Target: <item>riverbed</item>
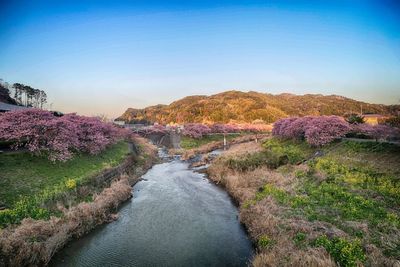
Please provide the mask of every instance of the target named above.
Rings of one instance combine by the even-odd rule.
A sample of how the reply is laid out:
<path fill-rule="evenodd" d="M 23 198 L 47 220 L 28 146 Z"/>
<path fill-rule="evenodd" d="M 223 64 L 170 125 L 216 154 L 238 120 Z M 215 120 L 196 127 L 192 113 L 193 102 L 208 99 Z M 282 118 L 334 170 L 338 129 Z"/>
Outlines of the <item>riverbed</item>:
<path fill-rule="evenodd" d="M 133 188 L 133 198 L 123 205 L 119 211 L 119 220 L 102 226 L 80 239 L 72 242 L 55 256 L 50 265 L 54 266 L 245 266 L 251 261 L 252 253 L 252 245 L 238 219 L 238 211 L 226 192 L 209 181 L 205 175 L 189 169 L 189 164 L 176 158 L 152 167 Z"/>

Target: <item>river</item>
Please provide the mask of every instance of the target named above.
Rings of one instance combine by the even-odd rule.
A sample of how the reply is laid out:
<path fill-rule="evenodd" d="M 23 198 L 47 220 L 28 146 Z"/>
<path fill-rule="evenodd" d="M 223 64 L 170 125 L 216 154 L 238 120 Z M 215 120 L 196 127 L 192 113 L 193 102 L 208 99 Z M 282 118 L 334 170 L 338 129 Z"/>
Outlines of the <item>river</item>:
<path fill-rule="evenodd" d="M 209 181 L 204 174 L 198 173 L 190 169 L 188 164 L 177 159 L 173 159 L 152 167 L 133 188 L 133 198 L 124 204 L 119 211 L 119 219 L 114 222 L 100 226 L 87 235 L 70 243 L 56 255 L 51 263 L 52 266 L 245 266 L 252 259 L 252 245 L 238 219 L 238 211 L 225 191 Z"/>

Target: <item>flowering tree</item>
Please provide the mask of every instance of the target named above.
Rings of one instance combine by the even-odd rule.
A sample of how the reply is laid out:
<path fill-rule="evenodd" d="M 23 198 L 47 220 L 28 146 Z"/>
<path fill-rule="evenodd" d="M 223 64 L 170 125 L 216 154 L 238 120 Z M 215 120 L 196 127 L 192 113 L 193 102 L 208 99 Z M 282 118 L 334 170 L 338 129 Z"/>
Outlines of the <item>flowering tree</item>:
<path fill-rule="evenodd" d="M 289 118 L 282 119 L 274 123 L 274 127 L 272 133 L 274 135 L 287 138 L 290 138 L 287 131 L 286 130 L 291 124 L 293 122 L 299 118 L 293 117 Z"/>
<path fill-rule="evenodd" d="M 305 137 L 306 132 L 311 122 L 317 118 L 311 116 L 307 116 L 305 117 L 301 117 L 296 119 L 292 121 L 287 125 L 285 127 L 283 130 L 284 131 L 283 135 L 288 138 L 298 139 L 299 140 L 303 140 Z"/>
<path fill-rule="evenodd" d="M 337 116 L 322 116 L 320 117 L 316 117 L 312 119 L 308 122 L 306 127 L 305 134 L 306 141 L 310 144 L 314 146 L 321 146 L 329 143 L 337 139 L 344 137 L 351 129 L 348 123 L 339 117 Z"/>
<path fill-rule="evenodd" d="M 297 118 L 295 117 L 282 119 L 274 124 L 273 135 L 284 138 L 299 139 L 303 139 L 305 138 L 308 143 L 314 146 L 319 146 L 324 145 L 344 136 L 351 130 L 349 124 L 338 116 L 306 116 L 308 117 Z"/>
<path fill-rule="evenodd" d="M 146 136 L 154 134 L 165 134 L 169 131 L 168 130 L 164 125 L 158 124 L 157 124 L 143 128 L 138 131 L 139 134 L 143 136 Z"/>
<path fill-rule="evenodd" d="M 376 140 L 385 139 L 393 139 L 400 138 L 400 130 L 396 128 L 385 125 L 353 124 L 349 124 L 348 122 L 337 116 L 306 116 L 308 117 L 296 118 L 288 118 L 282 119 L 276 122 L 272 131 L 273 135 L 283 138 L 298 139 L 305 139 L 310 144 L 314 146 L 321 146 L 331 142 L 336 139 L 343 137 L 349 133 L 362 134 L 367 136 Z"/>
<path fill-rule="evenodd" d="M 190 123 L 184 125 L 184 129 L 182 133 L 183 135 L 188 136 L 194 138 L 200 138 L 207 134 L 211 133 L 211 129 L 206 125 L 198 123 Z"/>
<path fill-rule="evenodd" d="M 92 118 L 70 114 L 60 117 L 55 116 L 50 112 L 38 109 L 26 109 L 7 112 L 0 115 L 0 140 L 10 141 L 14 143 L 13 148 L 25 147 L 31 152 L 36 155 L 46 154 L 51 161 L 65 161 L 71 158 L 75 152 L 84 152 L 92 154 L 96 154 L 105 149 L 107 145 L 111 144 L 124 137 L 127 133 L 122 129 L 116 127 L 109 123 L 104 123 L 96 118 Z"/>
<path fill-rule="evenodd" d="M 400 138 L 400 129 L 395 128 L 387 125 L 376 125 L 362 124 L 358 124 L 360 125 L 355 125 L 353 128 L 353 132 L 363 134 L 378 141 L 378 140 L 393 139 Z"/>
<path fill-rule="evenodd" d="M 224 134 L 224 135 L 228 133 L 235 133 L 240 131 L 240 129 L 238 126 L 231 124 L 213 124 L 210 129 L 212 133 L 217 133 Z"/>

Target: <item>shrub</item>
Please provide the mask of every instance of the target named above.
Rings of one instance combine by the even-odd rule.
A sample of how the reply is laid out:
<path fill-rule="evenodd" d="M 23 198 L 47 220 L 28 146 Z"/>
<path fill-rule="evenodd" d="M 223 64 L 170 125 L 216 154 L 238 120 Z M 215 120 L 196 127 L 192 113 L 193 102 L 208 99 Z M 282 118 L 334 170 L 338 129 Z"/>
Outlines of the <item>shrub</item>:
<path fill-rule="evenodd" d="M 351 124 L 361 124 L 365 122 L 364 117 L 357 114 L 348 114 L 350 115 L 346 116 L 346 121 Z"/>
<path fill-rule="evenodd" d="M 314 245 L 324 247 L 327 251 L 335 260 L 339 266 L 357 266 L 366 260 L 366 256 L 361 245 L 360 240 L 349 241 L 343 238 L 335 237 L 331 239 L 324 235 L 319 237 L 314 241 Z"/>

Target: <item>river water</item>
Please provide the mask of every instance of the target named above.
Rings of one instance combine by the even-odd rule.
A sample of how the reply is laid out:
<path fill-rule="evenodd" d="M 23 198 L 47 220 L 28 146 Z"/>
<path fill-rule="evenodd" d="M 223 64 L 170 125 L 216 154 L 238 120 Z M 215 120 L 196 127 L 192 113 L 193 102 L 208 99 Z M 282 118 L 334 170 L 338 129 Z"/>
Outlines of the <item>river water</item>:
<path fill-rule="evenodd" d="M 252 256 L 252 246 L 243 228 L 238 221 L 238 211 L 225 191 L 211 183 L 204 175 L 189 169 L 188 164 L 176 159 L 157 164 L 144 175 L 142 180 L 133 187 L 133 198 L 121 207 L 117 221 L 101 226 L 81 239 L 71 242 L 60 252 L 56 255 L 51 263 L 52 266 L 246 266 Z"/>

